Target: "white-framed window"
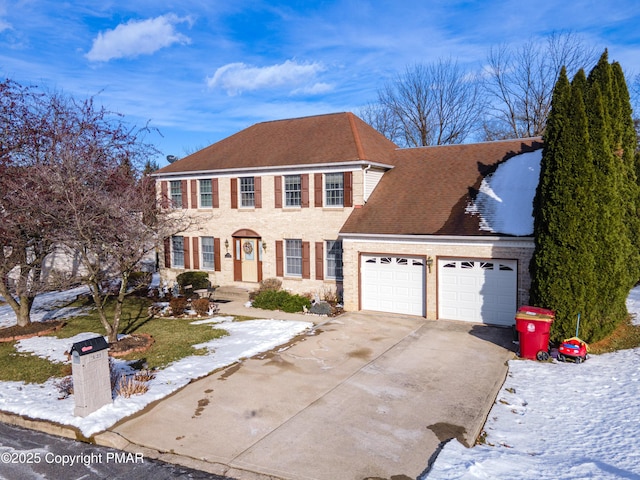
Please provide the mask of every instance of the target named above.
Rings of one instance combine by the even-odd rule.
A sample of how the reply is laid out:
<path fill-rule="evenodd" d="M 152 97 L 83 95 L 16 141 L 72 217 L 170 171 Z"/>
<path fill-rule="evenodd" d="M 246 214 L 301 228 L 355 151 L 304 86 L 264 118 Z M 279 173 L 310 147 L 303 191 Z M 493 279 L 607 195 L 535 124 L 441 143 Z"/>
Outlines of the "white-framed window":
<path fill-rule="evenodd" d="M 302 240 L 298 239 L 287 239 L 285 242 L 285 275 L 290 276 L 295 276 L 302 277 Z"/>
<path fill-rule="evenodd" d="M 184 268 L 184 236 L 172 236 L 172 266 L 175 268 Z"/>
<path fill-rule="evenodd" d="M 284 177 L 285 181 L 284 189 L 285 201 L 285 207 L 297 207 L 301 206 L 301 194 L 302 190 L 301 185 L 301 175 L 288 175 Z"/>
<path fill-rule="evenodd" d="M 339 280 L 343 279 L 342 245 L 342 241 L 326 241 L 326 264 L 327 278 Z"/>
<path fill-rule="evenodd" d="M 200 208 L 212 208 L 212 183 L 211 179 L 204 179 L 199 181 L 200 193 Z"/>
<path fill-rule="evenodd" d="M 255 207 L 255 188 L 254 177 L 240 177 L 240 207 Z"/>
<path fill-rule="evenodd" d="M 179 181 L 170 181 L 170 192 L 171 204 L 172 208 L 177 209 L 182 209 L 182 182 L 178 180 Z"/>
<path fill-rule="evenodd" d="M 214 253 L 214 237 L 201 237 L 201 246 L 202 268 L 205 269 L 212 270 L 215 268 Z"/>
<path fill-rule="evenodd" d="M 325 175 L 325 206 L 344 206 L 344 173 L 330 173 Z"/>

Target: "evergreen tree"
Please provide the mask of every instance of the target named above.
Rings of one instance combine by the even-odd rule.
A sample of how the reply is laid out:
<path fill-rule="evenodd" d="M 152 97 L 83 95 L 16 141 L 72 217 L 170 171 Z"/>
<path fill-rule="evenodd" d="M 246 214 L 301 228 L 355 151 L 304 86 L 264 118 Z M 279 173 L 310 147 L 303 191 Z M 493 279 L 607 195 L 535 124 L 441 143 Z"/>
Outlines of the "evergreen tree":
<path fill-rule="evenodd" d="M 609 64 L 606 50 L 587 78 L 583 71 L 578 72 L 570 84 L 563 68 L 555 87 L 545 136 L 540 181 L 534 201 L 534 231 L 536 247 L 530 266 L 532 281 L 530 300 L 532 304 L 554 309 L 557 316 L 552 328 L 552 340 L 558 341 L 574 334 L 578 313 L 581 317 L 580 336 L 588 341 L 595 341 L 609 334 L 627 314 L 625 301 L 630 289 L 640 276 L 640 223 L 638 219 L 640 197 L 636 174 L 636 140 L 628 92 L 621 68 L 616 64 Z"/>
<path fill-rule="evenodd" d="M 588 125 L 583 96 L 583 86 L 586 82 L 583 72 L 574 86 L 570 84 L 563 69 L 554 91 L 551 114 L 547 125 L 541 170 L 541 176 L 534 203 L 534 227 L 536 247 L 531 266 L 532 281 L 531 302 L 535 305 L 543 305 L 556 311 L 553 336 L 564 337 L 574 332 L 578 313 L 584 311 L 591 292 L 590 287 L 593 283 L 594 263 L 592 224 L 589 220 L 593 212 L 592 196 L 590 191 L 593 178 L 593 168 L 588 146 Z"/>
<path fill-rule="evenodd" d="M 640 189 L 638 171 L 638 139 L 633 118 L 633 112 L 629 92 L 622 68 L 619 63 L 615 62 L 611 65 L 614 91 L 617 95 L 619 100 L 619 131 L 616 138 L 618 149 L 614 153 L 621 158 L 626 170 L 626 186 L 627 190 L 624 194 L 627 204 L 625 225 L 628 229 L 628 236 L 631 242 L 631 258 L 628 263 L 630 288 L 640 279 Z"/>

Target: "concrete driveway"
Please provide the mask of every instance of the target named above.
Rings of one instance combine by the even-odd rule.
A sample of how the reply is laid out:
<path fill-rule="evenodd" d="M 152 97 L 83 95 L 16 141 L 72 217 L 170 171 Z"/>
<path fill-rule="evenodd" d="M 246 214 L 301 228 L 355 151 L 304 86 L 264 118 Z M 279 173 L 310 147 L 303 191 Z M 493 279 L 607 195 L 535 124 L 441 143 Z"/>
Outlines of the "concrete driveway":
<path fill-rule="evenodd" d="M 317 480 L 414 479 L 424 471 L 441 443 L 454 437 L 471 446 L 480 431 L 507 372 L 506 361 L 512 357 L 511 330 L 459 322 L 431 321 L 415 317 L 359 312 L 344 315 L 320 325 L 310 334 L 297 339 L 285 348 L 237 364 L 193 383 L 139 415 L 116 426 L 96 439 L 100 443 L 238 479 L 313 479 Z"/>

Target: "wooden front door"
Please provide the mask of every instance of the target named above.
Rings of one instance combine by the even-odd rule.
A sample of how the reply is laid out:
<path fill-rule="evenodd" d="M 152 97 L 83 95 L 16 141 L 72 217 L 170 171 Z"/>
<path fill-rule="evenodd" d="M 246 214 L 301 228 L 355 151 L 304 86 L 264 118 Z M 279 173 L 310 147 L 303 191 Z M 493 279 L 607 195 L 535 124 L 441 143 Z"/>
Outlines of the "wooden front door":
<path fill-rule="evenodd" d="M 234 238 L 234 268 L 236 281 L 253 282 L 259 282 L 261 279 L 260 271 L 261 267 L 261 261 L 259 248 L 260 244 L 259 238 L 244 238 Z"/>

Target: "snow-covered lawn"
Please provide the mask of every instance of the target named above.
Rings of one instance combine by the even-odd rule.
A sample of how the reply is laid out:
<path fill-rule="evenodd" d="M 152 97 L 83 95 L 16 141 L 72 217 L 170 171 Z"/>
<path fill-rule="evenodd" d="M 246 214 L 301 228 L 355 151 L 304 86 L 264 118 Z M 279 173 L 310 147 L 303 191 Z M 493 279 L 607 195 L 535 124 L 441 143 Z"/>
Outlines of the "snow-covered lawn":
<path fill-rule="evenodd" d="M 509 373 L 485 425 L 485 444 L 468 449 L 453 439 L 445 445 L 424 479 L 492 479 L 527 480 L 535 478 L 582 479 L 640 479 L 640 421 L 640 348 L 591 357 L 584 364 L 562 363 L 542 363 L 525 360 L 512 360 L 509 364 Z M 151 402 L 164 397 L 192 380 L 238 360 L 277 347 L 311 326 L 311 323 L 270 320 L 231 322 L 232 317 L 216 318 L 231 335 L 202 345 L 210 350 L 209 355 L 186 358 L 157 373 L 146 394 L 126 399 L 119 397 L 113 403 L 84 418 L 73 417 L 74 402 L 72 397 L 58 401 L 59 392 L 53 379 L 40 386 L 16 382 L 0 382 L 0 410 L 75 426 L 88 436 L 108 428 L 120 419 L 136 412 Z M 97 334 L 88 333 L 69 339 L 59 340 L 52 337 L 27 339 L 17 343 L 18 349 L 60 361 L 72 343 Z M 628 310 L 640 318 L 640 288 L 635 288 L 628 299 Z M 48 301 L 39 298 L 35 308 L 43 318 L 53 312 L 48 305 L 56 301 L 57 295 L 50 295 Z M 12 324 L 6 306 L 0 308 L 0 325 Z"/>
<path fill-rule="evenodd" d="M 542 363 L 524 360 L 509 361 L 509 373 L 485 424 L 486 444 L 468 449 L 455 440 L 449 441 L 441 451 L 426 478 L 430 480 L 455 479 L 494 479 L 527 480 L 535 478 L 572 480 L 571 479 L 640 479 L 640 348 L 600 355 L 592 355 L 584 364 L 564 363 Z M 627 302 L 629 312 L 636 315 L 634 321 L 637 325 L 640 318 L 640 287 L 631 292 Z"/>
<path fill-rule="evenodd" d="M 56 386 L 60 379 L 51 379 L 43 384 L 26 384 L 22 382 L 0 382 L 0 410 L 39 419 L 75 426 L 87 437 L 106 429 L 121 419 L 141 410 L 150 403 L 163 398 L 195 379 L 202 377 L 215 370 L 234 363 L 240 359 L 249 357 L 287 343 L 291 338 L 312 327 L 313 323 L 265 319 L 232 323 L 233 317 L 214 317 L 213 319 L 196 321 L 196 323 L 209 323 L 230 333 L 226 336 L 194 347 L 208 349 L 208 355 L 186 357 L 157 372 L 155 378 L 147 383 L 149 388 L 147 393 L 128 398 L 118 397 L 110 404 L 83 418 L 73 415 L 75 404 L 72 396 L 60 399 L 60 389 Z M 67 362 L 64 351 L 69 351 L 73 343 L 98 336 L 97 333 L 87 332 L 71 338 L 59 339 L 55 337 L 34 337 L 17 342 L 16 349 L 22 352 L 28 352 L 58 362 Z M 64 315 L 57 315 L 52 305 L 59 305 L 75 298 L 82 290 L 44 295 L 35 299 L 33 319 L 38 321 L 81 313 L 66 309 Z M 15 324 L 15 317 L 9 306 L 0 306 L 0 326 L 9 326 Z M 125 373 L 130 370 L 125 361 L 115 360 L 117 369 Z"/>

